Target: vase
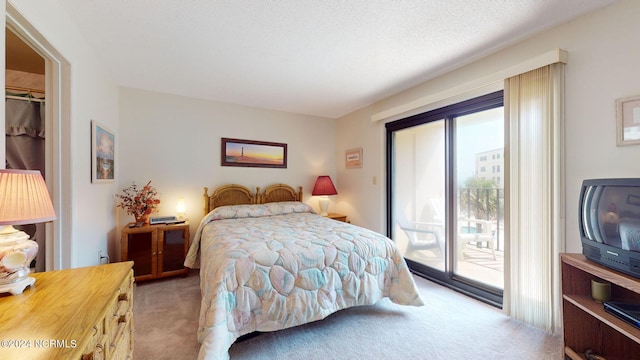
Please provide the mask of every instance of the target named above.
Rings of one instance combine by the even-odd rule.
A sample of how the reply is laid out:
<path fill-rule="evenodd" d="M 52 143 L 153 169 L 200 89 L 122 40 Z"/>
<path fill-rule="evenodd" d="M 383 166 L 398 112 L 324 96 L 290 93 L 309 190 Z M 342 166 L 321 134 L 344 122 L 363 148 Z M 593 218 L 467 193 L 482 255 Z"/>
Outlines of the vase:
<path fill-rule="evenodd" d="M 135 218 L 137 224 L 138 223 L 142 222 L 140 223 L 146 224 L 148 222 L 150 214 L 143 214 L 138 217 Z"/>

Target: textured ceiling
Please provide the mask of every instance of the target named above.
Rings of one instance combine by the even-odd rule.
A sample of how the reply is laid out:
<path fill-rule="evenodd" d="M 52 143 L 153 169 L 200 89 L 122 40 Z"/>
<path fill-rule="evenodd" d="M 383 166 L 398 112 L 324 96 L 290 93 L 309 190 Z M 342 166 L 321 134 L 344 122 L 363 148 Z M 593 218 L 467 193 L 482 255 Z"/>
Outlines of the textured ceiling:
<path fill-rule="evenodd" d="M 363 107 L 541 31 L 610 4 L 616 0 L 268 0 L 109 0 L 58 0 L 63 6 L 120 85 L 129 87 L 270 109 L 335 118 Z"/>

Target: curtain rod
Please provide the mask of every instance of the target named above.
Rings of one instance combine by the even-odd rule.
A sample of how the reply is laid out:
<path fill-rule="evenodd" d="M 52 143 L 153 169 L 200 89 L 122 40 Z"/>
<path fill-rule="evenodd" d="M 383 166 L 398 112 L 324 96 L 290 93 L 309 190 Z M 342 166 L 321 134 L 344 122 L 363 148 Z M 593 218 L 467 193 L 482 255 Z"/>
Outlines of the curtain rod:
<path fill-rule="evenodd" d="M 457 96 L 487 86 L 497 83 L 503 83 L 506 78 L 521 74 L 535 69 L 544 66 L 559 62 L 563 63 L 567 63 L 568 59 L 568 55 L 567 51 L 557 48 L 524 61 L 509 67 L 490 74 L 435 93 L 426 95 L 408 102 L 371 115 L 370 119 L 373 122 L 395 118 L 402 115 L 425 106 Z"/>
<path fill-rule="evenodd" d="M 22 91 L 32 93 L 32 92 L 37 93 L 45 94 L 45 91 L 43 90 L 30 88 L 14 86 L 10 85 L 6 85 L 5 88 L 8 89 L 18 91 Z"/>
<path fill-rule="evenodd" d="M 16 96 L 6 95 L 5 98 L 8 99 L 12 99 L 25 101 L 34 102 L 45 102 L 45 99 L 41 98 L 27 97 Z"/>

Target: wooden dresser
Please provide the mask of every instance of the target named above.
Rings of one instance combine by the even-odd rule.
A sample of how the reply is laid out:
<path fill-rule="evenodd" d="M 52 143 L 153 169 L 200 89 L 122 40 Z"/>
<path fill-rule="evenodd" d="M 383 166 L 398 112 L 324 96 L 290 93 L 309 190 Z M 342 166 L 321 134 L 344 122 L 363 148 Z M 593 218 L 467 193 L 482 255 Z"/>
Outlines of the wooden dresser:
<path fill-rule="evenodd" d="M 611 283 L 611 300 L 640 304 L 640 280 L 587 260 L 582 254 L 561 254 L 563 316 L 563 327 L 565 351 L 565 359 L 580 360 L 588 358 L 586 354 L 587 349 L 605 359 L 611 360 L 622 359 L 640 359 L 640 329 L 629 324 L 605 311 L 602 303 L 597 302 L 591 298 L 591 279 L 602 280 Z"/>
<path fill-rule="evenodd" d="M 124 262 L 90 267 L 37 273 L 30 275 L 36 278 L 36 283 L 21 294 L 13 296 L 6 294 L 0 295 L 0 359 L 76 359 L 80 360 L 99 359 L 133 359 L 133 262 Z"/>

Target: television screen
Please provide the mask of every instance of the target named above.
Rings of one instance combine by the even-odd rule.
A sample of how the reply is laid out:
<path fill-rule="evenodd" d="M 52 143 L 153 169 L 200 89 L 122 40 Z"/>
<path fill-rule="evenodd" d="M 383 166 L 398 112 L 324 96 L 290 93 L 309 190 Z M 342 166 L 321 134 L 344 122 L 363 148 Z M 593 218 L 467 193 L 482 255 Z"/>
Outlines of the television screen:
<path fill-rule="evenodd" d="M 583 253 L 588 259 L 640 278 L 640 179 L 600 179 L 584 180 L 580 198 L 580 217 L 579 222 L 582 241 Z"/>
<path fill-rule="evenodd" d="M 583 221 L 583 233 L 588 239 L 627 250 L 640 252 L 640 186 L 615 186 L 597 185 L 587 187 L 584 194 Z"/>

